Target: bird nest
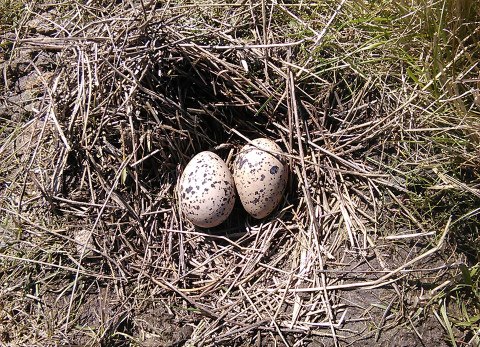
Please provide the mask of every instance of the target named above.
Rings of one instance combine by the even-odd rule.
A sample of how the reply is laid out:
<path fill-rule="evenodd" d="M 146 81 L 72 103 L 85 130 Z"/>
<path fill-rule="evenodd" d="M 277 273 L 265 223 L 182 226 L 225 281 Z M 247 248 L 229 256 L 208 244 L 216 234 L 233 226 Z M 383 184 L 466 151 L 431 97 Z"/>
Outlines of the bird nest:
<path fill-rule="evenodd" d="M 22 208 L 31 212 L 32 220 L 20 219 L 19 224 L 32 226 L 40 212 L 45 223 L 29 240 L 48 235 L 50 242 L 64 245 L 51 252 L 49 260 L 39 257 L 49 272 L 63 271 L 64 291 L 54 293 L 60 319 L 52 331 L 67 331 L 66 336 L 53 334 L 59 341 L 165 343 L 212 344 L 276 339 L 286 344 L 308 337 L 328 341 L 350 341 L 373 334 L 364 327 L 373 311 L 385 314 L 376 327 L 381 328 L 389 317 L 393 299 L 402 294 L 401 283 L 412 283 L 433 266 L 439 278 L 448 270 L 444 263 L 431 258 L 443 243 L 448 224 L 444 219 L 430 228 L 404 205 L 409 194 L 403 177 L 395 167 L 401 128 L 416 121 L 404 103 L 408 95 L 391 95 L 383 77 L 368 78 L 353 67 L 341 69 L 334 50 L 348 49 L 348 42 L 327 43 L 328 20 L 302 37 L 290 22 L 296 8 L 276 4 L 267 10 L 260 5 L 215 7 L 182 5 L 168 8 L 122 6 L 112 6 L 106 19 L 104 9 L 86 5 L 74 9 L 45 7 L 39 17 L 70 18 L 76 14 L 85 21 L 62 20 L 62 31 L 56 26 L 42 33 L 29 31 L 17 40 L 17 49 L 47 52 L 50 62 L 37 73 L 53 72 L 38 82 L 43 89 L 32 112 L 31 148 L 22 159 L 29 194 L 40 196 L 34 201 L 23 199 Z M 182 217 L 176 193 L 177 181 L 190 158 L 204 149 L 215 152 L 231 166 L 241 146 L 258 137 L 270 138 L 281 146 L 289 162 L 289 181 L 282 202 L 272 214 L 261 220 L 251 219 L 237 202 L 229 219 L 218 227 L 207 229 L 196 228 Z M 278 31 L 262 32 L 252 18 L 277 22 Z M 103 331 L 94 336 L 86 328 L 100 324 Z M 335 20 L 335 8 L 325 8 L 325 18 Z M 60 229 L 50 227 L 61 219 Z"/>

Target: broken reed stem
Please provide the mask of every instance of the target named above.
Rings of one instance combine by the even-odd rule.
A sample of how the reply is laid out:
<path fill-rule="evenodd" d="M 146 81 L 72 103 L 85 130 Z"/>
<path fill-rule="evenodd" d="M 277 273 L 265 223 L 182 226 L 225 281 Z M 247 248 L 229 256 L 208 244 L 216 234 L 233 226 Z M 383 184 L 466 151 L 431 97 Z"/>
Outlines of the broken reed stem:
<path fill-rule="evenodd" d="M 305 197 L 310 217 L 309 219 L 313 226 L 313 236 L 318 254 L 319 267 L 322 271 L 324 267 L 321 251 L 321 248 L 317 237 L 320 235 L 320 228 L 319 223 L 315 216 L 315 210 L 313 206 L 308 179 L 306 172 L 303 149 L 302 134 L 299 118 L 296 96 L 296 92 L 294 76 L 293 72 L 290 69 L 289 74 L 289 90 L 291 98 L 290 105 L 295 123 L 298 145 L 298 149 L 300 158 L 301 174 L 297 176 L 302 178 L 302 186 L 304 190 Z M 333 324 L 333 315 L 327 290 L 325 289 L 323 292 L 322 296 L 324 304 L 327 308 L 327 316 L 330 324 L 335 346 L 338 346 L 338 342 Z M 326 288 L 326 277 L 324 273 L 319 274 L 324 288 Z"/>

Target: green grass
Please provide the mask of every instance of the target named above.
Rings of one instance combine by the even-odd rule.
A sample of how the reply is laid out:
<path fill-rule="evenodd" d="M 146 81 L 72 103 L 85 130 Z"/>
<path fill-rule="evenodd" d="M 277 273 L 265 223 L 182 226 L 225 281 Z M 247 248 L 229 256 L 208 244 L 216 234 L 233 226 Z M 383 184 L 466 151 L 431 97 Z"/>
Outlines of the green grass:
<path fill-rule="evenodd" d="M 24 1 L 12 0 L 14 1 L 6 0 L 2 0 L 0 3 L 0 18 L 2 18 L 0 25 L 0 32 L 4 33 L 12 30 L 13 28 L 18 27 L 19 23 L 22 18 L 25 8 L 26 3 Z"/>

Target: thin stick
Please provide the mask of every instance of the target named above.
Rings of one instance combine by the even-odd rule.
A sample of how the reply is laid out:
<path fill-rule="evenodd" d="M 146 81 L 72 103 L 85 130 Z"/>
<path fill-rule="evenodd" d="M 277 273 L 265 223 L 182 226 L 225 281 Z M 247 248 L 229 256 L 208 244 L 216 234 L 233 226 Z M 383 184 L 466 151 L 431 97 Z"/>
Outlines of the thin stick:
<path fill-rule="evenodd" d="M 326 33 L 331 24 L 340 11 L 342 7 L 346 0 L 342 0 L 339 4 L 327 23 L 320 33 L 321 34 L 318 34 L 317 38 L 314 44 L 311 48 L 312 51 L 316 46 L 317 46 L 321 43 L 320 42 Z"/>
<path fill-rule="evenodd" d="M 295 92 L 294 73 L 290 70 L 289 73 L 289 84 L 291 99 L 292 99 L 291 104 L 292 108 L 291 112 L 293 112 L 298 143 L 298 147 L 302 173 L 297 176 L 302 177 L 303 183 L 303 187 L 311 222 L 313 226 L 315 244 L 317 245 L 317 249 L 320 250 L 320 246 L 318 241 L 318 237 L 320 233 L 320 228 L 319 223 L 316 217 L 308 184 L 308 179 L 305 167 L 303 148 L 299 117 Z M 333 324 L 333 316 L 331 307 L 328 298 L 328 294 L 327 290 L 323 290 L 323 298 L 325 306 L 328 308 L 328 317 L 329 321 L 332 325 L 331 326 L 332 335 L 334 340 L 335 346 L 338 346 L 338 342 Z M 320 276 L 323 287 L 326 288 L 326 277 L 324 273 L 321 273 Z M 320 269 L 324 270 L 323 260 L 320 254 L 318 258 Z"/>

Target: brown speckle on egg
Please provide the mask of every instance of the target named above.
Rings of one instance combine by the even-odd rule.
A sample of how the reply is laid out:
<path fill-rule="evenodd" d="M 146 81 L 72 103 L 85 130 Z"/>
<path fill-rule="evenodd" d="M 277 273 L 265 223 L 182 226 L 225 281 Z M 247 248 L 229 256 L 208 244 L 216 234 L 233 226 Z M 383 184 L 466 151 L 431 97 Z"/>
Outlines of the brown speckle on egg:
<path fill-rule="evenodd" d="M 186 218 L 195 225 L 202 227 L 213 227 L 218 225 L 227 219 L 233 208 L 235 200 L 234 182 L 231 174 L 225 162 L 213 152 L 204 151 L 198 154 L 192 158 L 185 168 L 180 180 L 179 186 L 180 207 Z"/>
<path fill-rule="evenodd" d="M 269 152 L 282 153 L 281 148 L 273 141 L 263 138 L 252 140 L 252 143 L 243 147 L 237 157 L 234 164 L 234 172 L 233 176 L 238 194 L 243 206 L 248 213 L 255 218 L 259 219 L 267 216 L 277 207 L 281 200 L 286 186 L 288 175 L 288 167 L 283 157 Z"/>

